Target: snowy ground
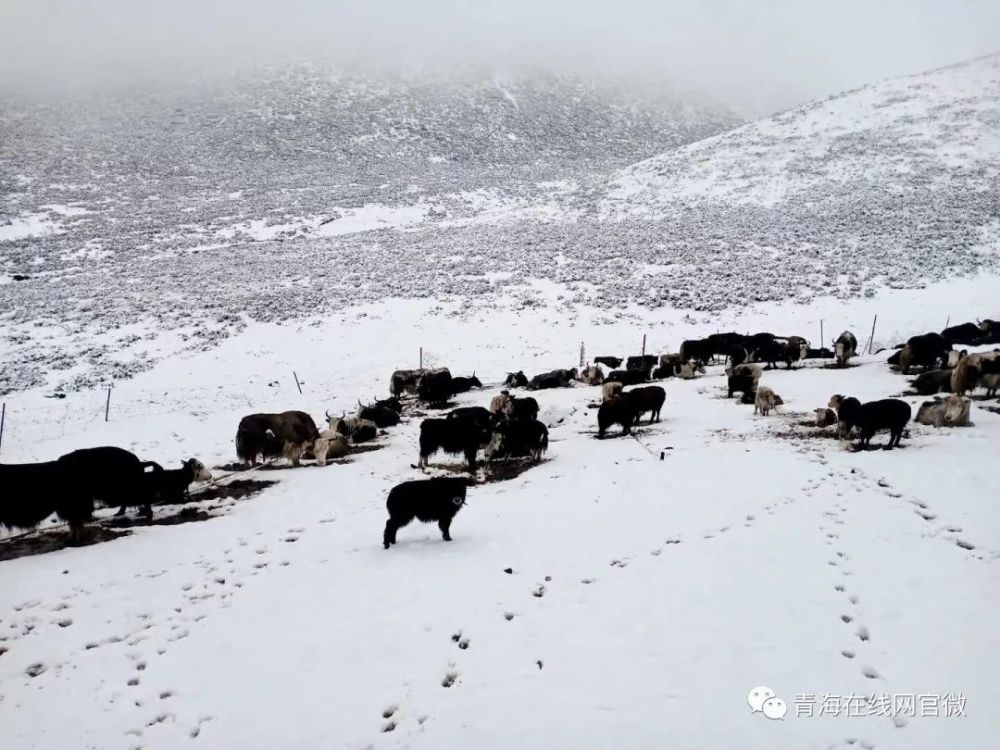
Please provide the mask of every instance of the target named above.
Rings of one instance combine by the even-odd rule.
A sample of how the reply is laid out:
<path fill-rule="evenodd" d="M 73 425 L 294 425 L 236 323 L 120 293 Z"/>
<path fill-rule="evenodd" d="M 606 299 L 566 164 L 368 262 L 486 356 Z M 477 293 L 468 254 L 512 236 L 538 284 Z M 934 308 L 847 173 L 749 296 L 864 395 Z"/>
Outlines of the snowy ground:
<path fill-rule="evenodd" d="M 763 375 L 787 404 L 767 420 L 724 396 L 721 367 L 695 382 L 668 381 L 663 423 L 641 428 L 636 439 L 594 440 L 596 389 L 582 387 L 536 394 L 552 433 L 547 461 L 515 478 L 474 487 L 446 545 L 432 526 L 409 526 L 391 551 L 381 549 L 385 494 L 396 482 L 415 477 L 417 418 L 391 431 L 380 448 L 326 468 L 256 472 L 279 483 L 208 522 L 134 529 L 133 535 L 101 544 L 0 562 L 0 720 L 6 747 L 489 748 L 723 748 L 990 748 L 999 728 L 992 699 L 1000 619 L 989 601 L 1000 580 L 1000 473 L 995 469 L 1000 417 L 977 400 L 970 428 L 943 431 L 912 424 L 902 451 L 851 454 L 832 438 L 795 423 L 837 391 L 869 399 L 903 392 L 906 380 L 887 369 L 883 353 L 842 371 L 811 366 Z M 982 277 L 846 303 L 830 298 L 807 305 L 767 304 L 705 318 L 628 310 L 619 318 L 575 308 L 503 309 L 480 318 L 453 317 L 447 304 L 397 302 L 355 309 L 310 325 L 254 325 L 209 351 L 173 357 L 113 390 L 111 421 L 103 422 L 104 393 L 86 390 L 55 401 L 39 390 L 9 396 L 3 461 L 46 459 L 81 445 L 118 444 L 166 464 L 194 454 L 213 465 L 231 462 L 235 421 L 249 411 L 304 407 L 316 416 L 384 392 L 391 369 L 413 365 L 421 344 L 427 359 L 495 384 L 509 368 L 531 372 L 575 364 L 581 339 L 589 355 L 637 353 L 644 332 L 651 352 L 674 350 L 683 338 L 729 328 L 806 334 L 817 343 L 820 317 L 828 340 L 847 327 L 864 340 L 878 311 L 875 347 L 974 316 L 996 317 L 996 277 Z M 963 694 L 965 716 L 818 716 L 796 716 L 800 694 L 876 696 Z M 772 688 L 789 706 L 784 722 L 750 713 L 746 693 L 758 684 Z M 495 387 L 461 397 L 460 404 L 485 404 Z M 438 455 L 432 473 L 456 461 Z M 305 382 L 299 397 L 291 370 Z"/>

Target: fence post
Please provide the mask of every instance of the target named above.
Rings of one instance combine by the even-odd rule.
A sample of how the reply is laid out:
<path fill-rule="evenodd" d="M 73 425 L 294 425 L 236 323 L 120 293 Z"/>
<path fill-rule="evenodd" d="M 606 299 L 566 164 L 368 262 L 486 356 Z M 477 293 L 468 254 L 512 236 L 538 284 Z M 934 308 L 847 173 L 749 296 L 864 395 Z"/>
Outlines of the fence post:
<path fill-rule="evenodd" d="M 108 422 L 109 420 L 109 414 L 111 394 L 111 386 L 109 386 L 107 395 L 105 415 L 105 421 Z"/>
<path fill-rule="evenodd" d="M 950 323 L 950 315 L 949 315 L 946 322 L 945 329 L 946 329 L 949 327 Z"/>
<path fill-rule="evenodd" d="M 302 395 L 302 390 L 300 382 L 298 378 L 297 379 L 297 374 L 293 369 L 293 376 L 295 380 L 300 395 Z"/>
<path fill-rule="evenodd" d="M 580 355 L 579 368 L 583 368 L 585 364 L 585 351 L 584 342 L 581 342 L 580 347 Z"/>
<path fill-rule="evenodd" d="M 821 319 L 820 324 L 821 333 L 819 345 L 820 350 L 825 346 L 824 329 L 824 321 L 825 320 Z"/>
<path fill-rule="evenodd" d="M 419 369 L 423 369 L 423 349 L 421 345 L 419 352 Z"/>
<path fill-rule="evenodd" d="M 641 353 L 643 358 L 645 357 L 646 345 L 646 334 L 644 334 L 643 337 L 642 347 L 642 351 Z"/>
<path fill-rule="evenodd" d="M 873 322 L 871 333 L 868 346 L 868 354 L 872 354 L 872 348 L 874 335 L 877 319 L 877 313 L 874 317 Z"/>
<path fill-rule="evenodd" d="M 0 447 L 2 447 L 2 442 L 5 420 L 6 403 L 4 402 L 0 408 Z"/>

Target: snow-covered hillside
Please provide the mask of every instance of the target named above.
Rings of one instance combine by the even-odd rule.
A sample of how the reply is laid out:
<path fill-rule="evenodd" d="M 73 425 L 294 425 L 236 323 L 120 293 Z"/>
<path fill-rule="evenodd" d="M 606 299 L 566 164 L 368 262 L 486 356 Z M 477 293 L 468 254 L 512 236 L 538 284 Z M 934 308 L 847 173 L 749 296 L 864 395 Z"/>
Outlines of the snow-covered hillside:
<path fill-rule="evenodd" d="M 459 291 L 471 297 L 482 293 L 491 263 L 463 239 L 422 242 L 412 254 L 397 230 L 432 223 L 455 225 L 504 217 L 547 218 L 553 201 L 579 179 L 727 129 L 739 121 L 729 112 L 649 88 L 622 87 L 539 73 L 399 77 L 337 72 L 305 66 L 176 88 L 138 89 L 68 102 L 36 102 L 8 96 L 0 112 L 0 302 L 5 367 L 0 369 L 0 392 L 44 383 L 69 388 L 142 370 L 150 361 L 138 351 L 125 358 L 122 341 L 136 335 L 172 331 L 195 347 L 241 329 L 244 320 L 283 320 L 393 296 L 413 297 Z M 120 344 L 117 358 L 91 345 L 96 330 Z M 53 353 L 48 336 L 54 329 L 63 336 L 63 350 Z M 452 256 L 463 256 L 465 280 L 455 279 Z"/>
<path fill-rule="evenodd" d="M 1000 173 L 1000 55 L 925 73 L 886 81 L 824 99 L 657 156 L 621 171 L 614 179 L 603 210 L 614 213 L 660 214 L 703 203 L 735 204 L 768 207 L 791 204 L 828 210 L 852 193 L 857 197 L 877 201 L 882 193 L 914 210 L 911 201 L 932 192 L 981 198 L 983 213 L 996 219 L 996 203 L 988 204 Z"/>

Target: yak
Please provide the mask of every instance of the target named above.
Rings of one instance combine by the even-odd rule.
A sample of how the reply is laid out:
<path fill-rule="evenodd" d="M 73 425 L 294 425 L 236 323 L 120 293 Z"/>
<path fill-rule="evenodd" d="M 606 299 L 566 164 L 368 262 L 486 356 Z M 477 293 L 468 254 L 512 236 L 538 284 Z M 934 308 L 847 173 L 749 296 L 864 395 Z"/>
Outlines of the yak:
<path fill-rule="evenodd" d="M 666 398 L 666 391 L 661 386 L 645 386 L 625 392 L 625 397 L 631 401 L 635 414 L 635 424 L 638 424 L 643 414 L 650 411 L 650 423 L 660 420 L 660 413 Z"/>
<path fill-rule="evenodd" d="M 284 456 L 295 466 L 299 466 L 302 452 L 312 445 L 319 436 L 319 432 L 311 416 L 301 411 L 287 411 L 280 413 L 262 413 L 246 416 L 239 423 L 235 441 L 237 456 L 246 464 L 256 467 L 258 455 L 264 459 Z"/>
<path fill-rule="evenodd" d="M 383 545 L 386 550 L 396 543 L 396 534 L 399 529 L 407 525 L 415 518 L 424 523 L 437 522 L 444 541 L 451 541 L 450 526 L 454 517 L 466 503 L 466 492 L 470 482 L 461 478 L 438 478 L 408 481 L 397 485 L 390 490 L 386 505 L 389 517 L 386 523 L 383 538 Z"/>

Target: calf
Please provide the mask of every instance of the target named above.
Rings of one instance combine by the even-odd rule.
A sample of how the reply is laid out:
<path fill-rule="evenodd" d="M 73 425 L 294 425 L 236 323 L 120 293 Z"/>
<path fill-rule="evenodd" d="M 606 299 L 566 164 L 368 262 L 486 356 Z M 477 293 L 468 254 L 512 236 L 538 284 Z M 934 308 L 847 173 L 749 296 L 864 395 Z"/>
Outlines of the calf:
<path fill-rule="evenodd" d="M 606 402 L 619 396 L 623 390 L 623 386 L 621 382 L 615 381 L 608 381 L 602 387 L 602 402 Z"/>
<path fill-rule="evenodd" d="M 539 421 L 533 420 L 511 420 L 503 422 L 494 427 L 490 442 L 485 451 L 487 463 L 503 458 L 529 456 L 533 462 L 539 462 L 548 445 L 548 431 L 545 425 Z"/>
<path fill-rule="evenodd" d="M 464 454 L 467 461 L 470 472 L 474 472 L 476 467 L 476 457 L 479 449 L 488 434 L 472 419 L 461 417 L 453 418 L 427 418 L 421 423 L 419 441 L 419 457 L 418 466 L 426 467 L 430 456 L 440 450 L 448 454 Z"/>
<path fill-rule="evenodd" d="M 495 419 L 495 414 L 485 407 L 473 406 L 468 407 L 459 407 L 452 410 L 445 416 L 449 419 L 469 419 L 475 422 L 482 430 L 486 431 L 490 429 Z"/>
<path fill-rule="evenodd" d="M 749 375 L 734 375 L 730 374 L 727 380 L 728 391 L 727 398 L 732 398 L 734 393 L 740 393 L 751 398 L 755 398 L 758 379 Z"/>
<path fill-rule="evenodd" d="M 919 408 L 915 420 L 919 423 L 935 427 L 950 426 L 968 426 L 971 402 L 968 398 L 952 395 L 942 397 L 936 397 L 931 401 L 924 402 Z"/>
<path fill-rule="evenodd" d="M 506 409 L 505 413 L 508 418 L 513 420 L 522 419 L 536 419 L 539 412 L 539 406 L 537 400 L 532 397 L 527 397 L 517 398 L 511 397 Z"/>
<path fill-rule="evenodd" d="M 212 480 L 212 474 L 201 461 L 193 458 L 183 461 L 180 469 L 165 470 L 157 466 L 150 472 L 143 473 L 143 481 L 145 485 L 144 493 L 157 503 L 168 503 L 179 504 L 184 502 L 190 498 L 189 487 L 195 481 L 203 482 Z M 116 516 L 123 515 L 126 509 L 124 505 L 117 510 Z M 145 505 L 144 510 L 149 508 Z"/>
<path fill-rule="evenodd" d="M 815 423 L 817 427 L 823 428 L 837 424 L 838 418 L 836 412 L 829 408 L 817 408 L 815 411 Z"/>
<path fill-rule="evenodd" d="M 601 404 L 598 410 L 598 438 L 603 439 L 608 428 L 616 423 L 623 427 L 623 435 L 631 435 L 631 429 L 636 420 L 636 406 L 633 400 L 624 394 Z"/>
<path fill-rule="evenodd" d="M 843 439 L 849 437 L 853 424 L 848 420 L 860 409 L 861 403 L 858 399 L 837 394 L 832 396 L 827 406 L 836 412 L 838 417 L 838 435 Z"/>
<path fill-rule="evenodd" d="M 594 364 L 585 368 L 581 373 L 579 377 L 580 381 L 588 385 L 595 386 L 603 384 L 604 380 L 604 373 L 598 365 Z"/>
<path fill-rule="evenodd" d="M 758 412 L 763 416 L 768 416 L 771 410 L 776 407 L 776 395 L 772 389 L 766 386 L 758 386 L 755 398 L 755 416 Z"/>
<path fill-rule="evenodd" d="M 466 504 L 467 480 L 459 478 L 431 478 L 404 482 L 392 488 L 389 493 L 386 505 L 389 516 L 384 530 L 383 543 L 385 549 L 396 543 L 396 534 L 399 529 L 407 525 L 415 518 L 424 523 L 437 522 L 442 534 L 444 541 L 451 541 L 450 526 L 455 515 Z"/>
<path fill-rule="evenodd" d="M 884 449 L 888 450 L 899 445 L 903 430 L 913 414 L 909 404 L 899 399 L 884 399 L 858 404 L 857 399 L 841 398 L 838 410 L 838 417 L 841 423 L 846 423 L 848 431 L 856 425 L 860 431 L 860 438 L 856 448 L 861 449 L 870 446 L 871 439 L 879 430 L 886 429 L 890 431 L 890 438 Z"/>
<path fill-rule="evenodd" d="M 682 379 L 693 379 L 706 372 L 705 368 L 700 361 L 692 361 L 690 362 L 686 362 L 680 366 L 677 375 Z"/>
<path fill-rule="evenodd" d="M 646 373 L 635 370 L 614 370 L 608 374 L 604 383 L 613 382 L 620 382 L 623 386 L 634 385 L 647 381 Z"/>
<path fill-rule="evenodd" d="M 643 414 L 650 411 L 650 423 L 660 420 L 660 413 L 666 397 L 665 390 L 659 386 L 647 386 L 633 389 L 625 393 L 625 397 L 631 401 L 635 416 L 635 423 L 638 424 Z"/>

